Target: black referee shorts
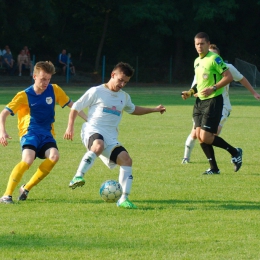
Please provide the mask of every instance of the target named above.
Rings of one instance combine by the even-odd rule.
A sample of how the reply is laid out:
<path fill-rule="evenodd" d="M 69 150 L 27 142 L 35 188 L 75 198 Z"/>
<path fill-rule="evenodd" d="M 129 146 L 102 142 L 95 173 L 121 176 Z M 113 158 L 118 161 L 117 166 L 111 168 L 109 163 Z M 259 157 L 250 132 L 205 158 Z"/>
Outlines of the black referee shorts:
<path fill-rule="evenodd" d="M 199 100 L 201 99 L 197 98 L 193 109 L 193 117 L 195 124 L 195 128 L 198 127 L 208 132 L 215 133 L 217 133 L 218 127 L 221 119 L 223 107 L 223 98 L 222 94 L 216 97 L 204 100 Z"/>

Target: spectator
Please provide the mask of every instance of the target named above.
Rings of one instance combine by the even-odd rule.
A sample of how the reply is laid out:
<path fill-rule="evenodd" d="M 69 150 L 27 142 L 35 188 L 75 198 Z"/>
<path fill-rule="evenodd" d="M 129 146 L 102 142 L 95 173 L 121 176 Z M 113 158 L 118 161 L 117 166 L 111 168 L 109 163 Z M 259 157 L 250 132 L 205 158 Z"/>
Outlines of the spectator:
<path fill-rule="evenodd" d="M 25 47 L 23 48 L 25 52 L 25 53 L 28 57 L 28 60 L 31 61 L 30 52 L 27 46 L 23 46 Z"/>
<path fill-rule="evenodd" d="M 11 50 L 10 49 L 8 45 L 6 45 L 2 52 L 2 57 L 7 51 L 7 49 Z M 10 54 L 13 54 L 11 52 L 10 50 Z"/>
<path fill-rule="evenodd" d="M 19 70 L 19 76 L 22 76 L 22 71 L 26 69 L 29 69 L 30 71 L 30 76 L 32 76 L 32 66 L 31 62 L 28 58 L 27 53 L 26 55 L 24 48 L 20 53 L 17 58 L 17 62 Z"/>
<path fill-rule="evenodd" d="M 61 69 L 62 67 L 63 75 L 66 75 L 66 71 L 68 59 L 71 58 L 67 56 L 66 51 L 64 48 L 59 56 L 58 61 L 58 65 Z M 74 66 L 72 62 L 70 61 L 69 62 L 70 71 L 73 72 L 74 72 L 73 74 L 75 74 L 75 67 Z"/>
<path fill-rule="evenodd" d="M 16 67 L 14 63 L 13 57 L 11 53 L 10 48 L 7 48 L 5 54 L 3 56 L 3 65 L 6 69 L 9 74 L 10 75 L 14 75 L 15 70 L 16 72 Z"/>

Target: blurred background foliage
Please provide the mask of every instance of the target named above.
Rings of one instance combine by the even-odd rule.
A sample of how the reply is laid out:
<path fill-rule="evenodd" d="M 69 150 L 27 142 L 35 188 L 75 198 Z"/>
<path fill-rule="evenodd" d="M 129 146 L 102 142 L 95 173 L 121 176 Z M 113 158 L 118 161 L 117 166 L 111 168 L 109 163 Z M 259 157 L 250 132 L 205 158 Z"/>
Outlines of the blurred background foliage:
<path fill-rule="evenodd" d="M 204 31 L 209 34 L 211 42 L 217 44 L 221 51 L 221 56 L 233 64 L 235 57 L 260 66 L 260 39 L 259 35 L 260 21 L 260 0 L 254 0 L 247 1 L 241 0 L 212 0 L 208 1 L 200 0 L 133 0 L 129 1 L 123 0 L 44 0 L 40 1 L 22 0 L 11 1 L 7 0 L 0 0 L 0 48 L 3 49 L 5 45 L 9 45 L 15 59 L 24 45 L 29 47 L 31 54 L 35 55 L 36 60 L 50 60 L 56 63 L 58 55 L 64 47 L 72 55 L 72 59 L 78 69 L 90 73 L 100 74 L 102 69 L 102 57 L 106 56 L 106 62 L 108 71 L 119 61 L 129 62 L 134 67 L 138 66 L 143 82 L 167 80 L 169 72 L 169 65 L 172 70 L 172 76 L 175 81 L 181 81 L 187 79 L 192 80 L 193 72 L 193 62 L 197 55 L 193 40 L 196 33 Z"/>

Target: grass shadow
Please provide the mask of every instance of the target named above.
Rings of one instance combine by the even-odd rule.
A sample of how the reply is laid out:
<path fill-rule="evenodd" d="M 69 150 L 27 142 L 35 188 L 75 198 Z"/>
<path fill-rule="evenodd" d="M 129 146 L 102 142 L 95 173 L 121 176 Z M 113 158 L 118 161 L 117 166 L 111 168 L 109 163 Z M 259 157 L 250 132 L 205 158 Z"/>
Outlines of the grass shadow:
<path fill-rule="evenodd" d="M 186 210 L 190 211 L 191 210 L 259 210 L 260 208 L 260 202 L 244 201 L 234 201 L 204 200 L 139 200 L 135 201 L 135 203 L 140 204 L 139 208 L 145 210 L 151 210 L 172 208 Z M 145 203 L 146 204 L 151 204 L 147 206 L 140 206 Z"/>

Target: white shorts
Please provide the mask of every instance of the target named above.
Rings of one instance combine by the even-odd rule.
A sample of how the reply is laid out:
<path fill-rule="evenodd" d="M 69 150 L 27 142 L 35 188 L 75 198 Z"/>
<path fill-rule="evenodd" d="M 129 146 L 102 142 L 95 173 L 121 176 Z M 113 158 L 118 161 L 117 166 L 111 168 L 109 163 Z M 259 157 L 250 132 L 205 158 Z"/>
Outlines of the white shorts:
<path fill-rule="evenodd" d="M 219 124 L 222 128 L 224 124 L 229 116 L 231 111 L 227 109 L 224 107 L 222 111 L 222 116 Z"/>
<path fill-rule="evenodd" d="M 110 160 L 110 158 L 111 154 L 116 147 L 122 146 L 122 144 L 116 140 L 115 139 L 113 143 L 109 142 L 110 143 L 109 145 L 107 144 L 105 136 L 102 135 L 104 139 L 104 149 L 102 153 L 99 157 L 108 168 L 111 169 L 115 168 L 117 165 L 116 163 Z M 82 142 L 87 149 L 88 149 L 88 145 L 89 139 L 92 135 L 98 133 L 96 132 L 90 132 L 85 129 L 87 128 L 82 127 L 81 132 L 81 138 Z"/>

